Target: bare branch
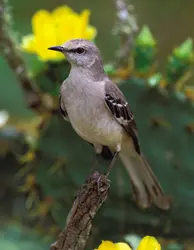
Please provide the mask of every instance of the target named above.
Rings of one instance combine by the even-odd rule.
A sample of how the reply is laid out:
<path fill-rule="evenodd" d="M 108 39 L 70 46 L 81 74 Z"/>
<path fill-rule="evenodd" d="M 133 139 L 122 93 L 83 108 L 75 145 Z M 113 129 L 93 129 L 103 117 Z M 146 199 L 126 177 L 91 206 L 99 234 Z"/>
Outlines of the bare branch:
<path fill-rule="evenodd" d="M 29 77 L 21 54 L 20 53 L 18 47 L 17 49 L 17 44 L 13 37 L 11 33 L 11 27 L 10 22 L 11 16 L 9 13 L 9 9 L 7 5 L 7 0 L 0 0 L 0 47 L 2 55 L 4 56 L 7 61 L 7 62 L 10 67 L 15 73 L 21 85 L 24 92 L 27 104 L 30 108 L 37 110 L 35 111 L 39 111 L 44 107 L 41 107 L 42 105 L 40 97 L 37 90 L 36 91 L 35 86 L 32 81 Z"/>
<path fill-rule="evenodd" d="M 104 174 L 103 176 L 97 172 L 94 172 L 85 183 L 79 192 L 74 202 L 71 210 L 68 216 L 65 229 L 60 234 L 56 242 L 51 245 L 51 250 L 81 250 L 85 249 L 86 243 L 91 231 L 92 224 L 92 220 L 96 214 L 98 210 L 106 199 L 108 195 L 109 185 L 109 181 Z"/>

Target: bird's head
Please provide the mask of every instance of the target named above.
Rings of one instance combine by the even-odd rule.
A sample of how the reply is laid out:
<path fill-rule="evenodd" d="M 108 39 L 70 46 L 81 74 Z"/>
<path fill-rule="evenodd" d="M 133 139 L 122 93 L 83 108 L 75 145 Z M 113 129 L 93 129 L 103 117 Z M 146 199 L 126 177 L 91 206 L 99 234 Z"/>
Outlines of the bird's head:
<path fill-rule="evenodd" d="M 95 66 L 95 64 L 102 64 L 101 59 L 100 53 L 98 49 L 95 45 L 95 44 L 88 40 L 82 39 L 74 39 L 66 42 L 62 45 L 58 46 L 54 46 L 47 49 L 58 51 L 64 54 L 69 62 L 70 62 L 72 66 L 75 66 L 89 68 L 93 66 Z"/>

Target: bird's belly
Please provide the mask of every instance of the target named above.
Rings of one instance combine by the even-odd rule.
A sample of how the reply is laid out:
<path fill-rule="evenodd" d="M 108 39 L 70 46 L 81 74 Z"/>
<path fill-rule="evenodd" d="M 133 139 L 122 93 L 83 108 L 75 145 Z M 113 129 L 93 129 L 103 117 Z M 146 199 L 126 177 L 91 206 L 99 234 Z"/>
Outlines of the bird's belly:
<path fill-rule="evenodd" d="M 115 119 L 111 116 L 106 108 L 103 102 L 103 107 L 96 107 L 95 109 L 91 106 L 87 106 L 87 109 L 83 111 L 80 106 L 76 108 L 74 107 L 69 113 L 69 117 L 72 125 L 75 130 L 83 139 L 88 141 L 91 143 L 100 144 L 108 146 L 115 148 L 121 143 L 122 137 L 123 128 L 119 125 Z"/>

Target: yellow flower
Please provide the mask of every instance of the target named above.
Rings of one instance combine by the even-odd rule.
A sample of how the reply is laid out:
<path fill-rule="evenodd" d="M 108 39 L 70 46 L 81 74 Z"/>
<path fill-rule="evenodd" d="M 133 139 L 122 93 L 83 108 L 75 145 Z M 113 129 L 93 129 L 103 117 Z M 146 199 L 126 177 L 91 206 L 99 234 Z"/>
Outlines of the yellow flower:
<path fill-rule="evenodd" d="M 140 243 L 137 250 L 161 250 L 161 247 L 157 240 L 153 237 L 149 236 L 147 236 L 143 238 Z"/>
<path fill-rule="evenodd" d="M 56 52 L 50 51 L 47 48 L 51 46 L 60 45 L 68 40 L 78 38 L 82 38 L 92 40 L 95 38 L 97 32 L 95 27 L 89 25 L 90 10 L 83 10 L 80 15 L 67 6 L 62 6 L 55 9 L 51 12 L 44 10 L 40 10 L 35 13 L 32 18 L 32 22 L 33 34 L 28 35 L 23 37 L 21 45 L 22 49 L 27 52 L 35 54 L 43 61 L 53 60 L 57 61 L 65 59 L 62 54 Z"/>
<path fill-rule="evenodd" d="M 160 244 L 158 242 L 155 238 L 150 236 L 147 236 L 143 238 L 140 243 L 137 250 L 161 250 Z M 98 249 L 95 250 L 131 250 L 131 248 L 125 243 L 120 243 L 122 242 L 116 243 L 114 243 L 110 241 L 102 241 L 102 242 L 98 248 Z"/>
<path fill-rule="evenodd" d="M 102 242 L 98 248 L 98 249 L 95 250 L 131 250 L 131 248 L 125 243 L 117 242 L 119 243 L 114 243 L 110 241 L 102 241 Z"/>

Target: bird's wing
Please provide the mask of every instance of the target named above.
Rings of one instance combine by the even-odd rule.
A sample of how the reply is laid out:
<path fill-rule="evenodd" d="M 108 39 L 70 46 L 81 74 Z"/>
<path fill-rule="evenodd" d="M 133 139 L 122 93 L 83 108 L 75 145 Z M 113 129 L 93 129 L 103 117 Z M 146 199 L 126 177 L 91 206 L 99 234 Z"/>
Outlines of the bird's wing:
<path fill-rule="evenodd" d="M 67 121 L 69 121 L 68 114 L 65 107 L 61 97 L 61 95 L 59 95 L 59 104 L 60 110 L 64 119 Z"/>
<path fill-rule="evenodd" d="M 140 154 L 140 148 L 138 138 L 137 129 L 133 114 L 128 103 L 125 98 L 123 94 L 120 90 L 114 83 L 109 80 L 108 79 L 105 85 L 105 102 L 106 106 L 111 113 L 117 121 L 126 131 L 132 138 L 133 140 L 134 146 L 138 154 Z"/>

